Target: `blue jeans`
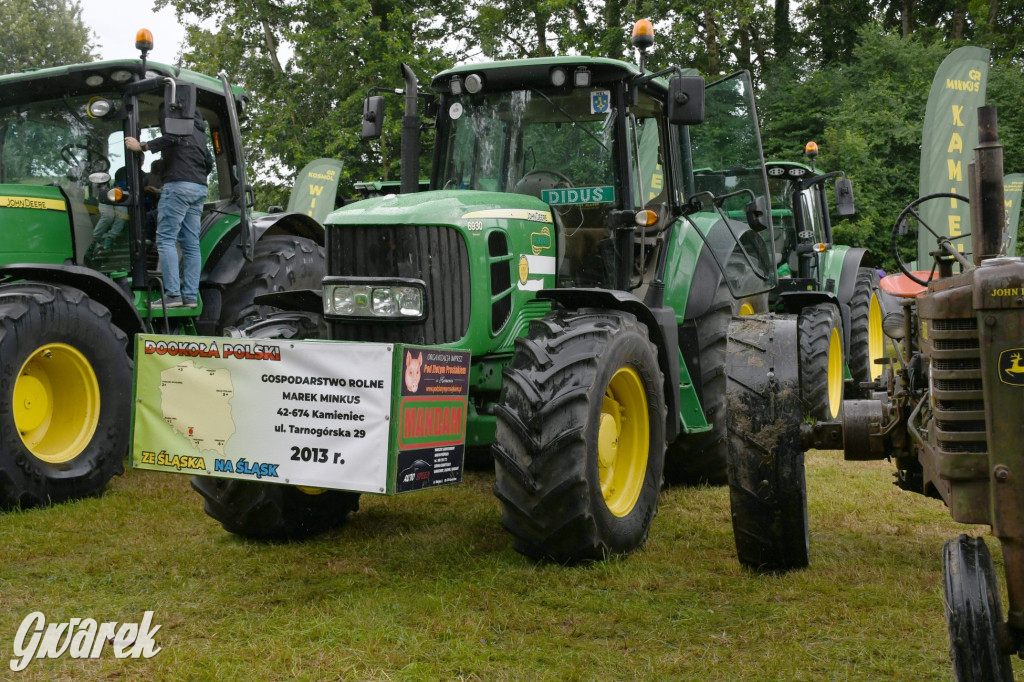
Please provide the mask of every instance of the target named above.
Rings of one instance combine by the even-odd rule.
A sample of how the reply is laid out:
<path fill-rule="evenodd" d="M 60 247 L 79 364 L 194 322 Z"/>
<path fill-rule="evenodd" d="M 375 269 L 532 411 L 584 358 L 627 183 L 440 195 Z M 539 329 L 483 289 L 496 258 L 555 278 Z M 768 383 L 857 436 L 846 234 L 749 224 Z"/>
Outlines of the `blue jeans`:
<path fill-rule="evenodd" d="M 162 271 L 165 295 L 179 297 L 197 300 L 201 266 L 200 243 L 200 226 L 202 209 L 208 193 L 205 185 L 187 182 L 167 182 L 163 186 L 158 207 L 156 241 Z M 181 265 L 182 275 L 179 281 L 179 265 L 176 242 L 181 243 L 182 261 Z"/>

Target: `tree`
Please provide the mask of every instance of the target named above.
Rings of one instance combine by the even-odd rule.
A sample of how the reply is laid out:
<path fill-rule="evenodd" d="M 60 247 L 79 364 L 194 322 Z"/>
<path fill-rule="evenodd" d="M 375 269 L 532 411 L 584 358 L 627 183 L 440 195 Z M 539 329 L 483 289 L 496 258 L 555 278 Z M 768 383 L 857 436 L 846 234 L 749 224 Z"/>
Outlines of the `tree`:
<path fill-rule="evenodd" d="M 39 68 L 90 61 L 94 60 L 94 34 L 83 22 L 79 0 L 3 0 L 0 4 L 0 24 L 4 30 L 4 39 L 0 43 L 0 72 L 8 73 L 30 68 Z"/>
<path fill-rule="evenodd" d="M 183 54 L 186 65 L 201 71 L 227 70 L 232 80 L 244 86 L 252 98 L 248 119 L 249 162 L 256 168 L 260 203 L 282 203 L 287 190 L 273 187 L 289 185 L 296 170 L 314 158 L 329 157 L 343 161 L 340 189 L 342 196 L 352 196 L 351 181 L 397 178 L 399 126 L 402 106 L 398 98 L 389 98 L 388 124 L 382 141 L 368 144 L 359 139 L 363 98 L 373 86 L 402 87 L 399 63 L 408 63 L 421 80 L 420 90 L 427 88 L 426 78 L 454 64 L 464 53 L 461 36 L 467 25 L 464 6 L 445 0 L 429 6 L 405 0 L 356 0 L 352 2 L 273 2 L 265 0 L 161 0 L 175 7 L 180 18 L 187 23 L 190 48 Z M 213 31 L 203 27 L 211 23 L 219 27 Z"/>

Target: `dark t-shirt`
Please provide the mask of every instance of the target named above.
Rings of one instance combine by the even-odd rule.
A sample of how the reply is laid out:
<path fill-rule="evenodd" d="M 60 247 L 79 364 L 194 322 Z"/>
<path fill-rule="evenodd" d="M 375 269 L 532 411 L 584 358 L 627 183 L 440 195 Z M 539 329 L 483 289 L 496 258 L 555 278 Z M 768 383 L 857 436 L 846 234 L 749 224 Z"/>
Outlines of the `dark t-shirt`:
<path fill-rule="evenodd" d="M 198 111 L 195 112 L 192 134 L 185 136 L 163 135 L 147 142 L 148 151 L 161 152 L 164 163 L 162 178 L 163 182 L 190 182 L 207 186 L 207 177 L 213 167 L 214 159 L 206 144 L 206 124 Z"/>

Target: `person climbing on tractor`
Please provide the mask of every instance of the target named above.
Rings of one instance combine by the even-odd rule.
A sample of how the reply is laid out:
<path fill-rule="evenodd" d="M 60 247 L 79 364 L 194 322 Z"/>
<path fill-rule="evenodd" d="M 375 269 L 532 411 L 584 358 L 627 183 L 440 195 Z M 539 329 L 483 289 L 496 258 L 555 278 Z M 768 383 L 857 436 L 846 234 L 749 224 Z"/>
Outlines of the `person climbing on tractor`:
<path fill-rule="evenodd" d="M 200 270 L 199 232 L 203 205 L 207 198 L 207 176 L 213 168 L 213 158 L 206 144 L 206 123 L 197 109 L 191 135 L 162 135 L 143 144 L 133 137 L 125 137 L 125 147 L 133 152 L 162 151 L 163 167 L 163 185 L 158 210 L 156 240 L 163 280 L 164 295 L 151 304 L 155 308 L 197 307 Z M 178 242 L 182 252 L 181 273 L 179 277 Z"/>

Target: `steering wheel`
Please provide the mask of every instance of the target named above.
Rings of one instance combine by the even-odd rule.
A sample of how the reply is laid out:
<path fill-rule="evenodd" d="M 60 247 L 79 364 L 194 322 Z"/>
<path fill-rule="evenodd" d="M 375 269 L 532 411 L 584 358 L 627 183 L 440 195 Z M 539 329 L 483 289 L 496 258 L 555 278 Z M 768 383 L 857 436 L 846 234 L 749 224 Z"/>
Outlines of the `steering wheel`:
<path fill-rule="evenodd" d="M 570 188 L 574 187 L 572 180 L 564 174 L 556 170 L 544 168 L 535 168 L 525 173 L 515 185 L 513 192 L 518 193 L 530 194 L 539 197 L 541 190 L 562 187 Z"/>
<path fill-rule="evenodd" d="M 919 198 L 907 205 L 899 215 L 893 227 L 891 237 L 891 244 L 892 254 L 901 272 L 911 280 L 924 287 L 935 277 L 937 265 L 933 264 L 927 280 L 923 280 L 916 276 L 906 265 L 902 258 L 899 246 L 900 238 L 910 233 L 912 227 L 916 242 L 920 229 L 925 229 L 934 237 L 939 247 L 963 265 L 964 261 L 954 242 L 970 237 L 970 232 L 954 237 L 947 237 L 936 232 L 921 216 L 917 209 L 921 205 L 929 201 L 942 200 L 950 200 L 961 201 L 968 205 L 969 197 L 953 193 L 934 193 Z"/>
<path fill-rule="evenodd" d="M 69 166 L 74 167 L 80 166 L 81 164 L 75 152 L 76 149 L 84 151 L 92 159 L 88 165 L 89 172 L 104 172 L 110 169 L 109 159 L 98 149 L 77 143 L 71 143 L 63 146 L 60 151 L 61 157 Z"/>

